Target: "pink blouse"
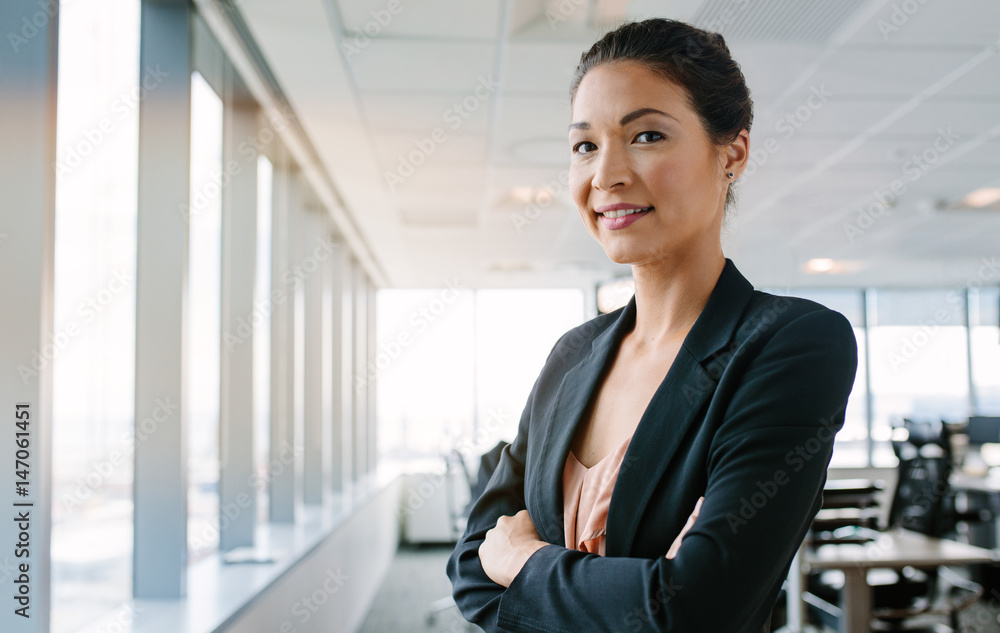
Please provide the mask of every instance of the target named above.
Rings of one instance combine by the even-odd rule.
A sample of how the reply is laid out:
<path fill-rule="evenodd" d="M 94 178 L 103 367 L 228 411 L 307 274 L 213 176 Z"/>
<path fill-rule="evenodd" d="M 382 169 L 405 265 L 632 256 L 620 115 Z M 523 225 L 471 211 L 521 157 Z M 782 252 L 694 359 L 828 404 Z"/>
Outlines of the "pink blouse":
<path fill-rule="evenodd" d="M 605 556 L 605 537 L 609 506 L 617 475 L 630 442 L 631 436 L 616 449 L 589 468 L 579 462 L 571 450 L 568 454 L 563 475 L 564 519 L 564 532 L 566 547 Z M 697 503 L 684 527 L 667 552 L 666 558 L 674 558 L 683 537 L 693 524 L 698 515 L 703 500 L 703 496 Z"/>

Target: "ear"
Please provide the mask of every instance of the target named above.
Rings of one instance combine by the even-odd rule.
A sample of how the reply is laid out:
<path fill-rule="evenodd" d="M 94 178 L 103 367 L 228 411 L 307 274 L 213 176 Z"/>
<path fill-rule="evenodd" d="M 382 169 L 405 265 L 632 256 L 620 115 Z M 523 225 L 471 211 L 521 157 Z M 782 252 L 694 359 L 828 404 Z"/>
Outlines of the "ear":
<path fill-rule="evenodd" d="M 734 174 L 733 178 L 728 180 L 734 180 L 740 176 L 746 168 L 749 158 L 749 138 L 748 131 L 744 129 L 740 131 L 739 135 L 730 143 L 724 147 L 721 156 L 723 163 L 724 176 L 728 176 L 730 172 Z"/>

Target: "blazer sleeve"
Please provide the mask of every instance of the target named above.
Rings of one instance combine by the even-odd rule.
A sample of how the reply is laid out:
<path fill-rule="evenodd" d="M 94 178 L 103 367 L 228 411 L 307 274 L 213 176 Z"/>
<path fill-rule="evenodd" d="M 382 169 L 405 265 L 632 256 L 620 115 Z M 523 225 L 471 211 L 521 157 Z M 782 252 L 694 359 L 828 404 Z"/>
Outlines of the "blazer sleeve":
<path fill-rule="evenodd" d="M 485 539 L 486 532 L 494 527 L 499 517 L 513 515 L 526 508 L 524 493 L 524 479 L 529 421 L 539 386 L 549 368 L 545 367 L 533 386 L 520 419 L 517 434 L 512 443 L 503 449 L 498 465 L 483 493 L 471 508 L 466 530 L 449 559 L 446 570 L 453 586 L 453 595 L 457 605 L 466 619 L 478 625 L 488 633 L 498 632 L 497 619 L 499 603 L 505 588 L 491 580 L 484 571 L 478 555 L 479 547 Z M 547 366 L 552 359 L 567 333 L 562 336 L 553 347 L 546 361 Z"/>
<path fill-rule="evenodd" d="M 823 309 L 800 315 L 779 329 L 746 364 L 709 449 L 705 498 L 698 518 L 687 534 L 675 558 L 602 557 L 549 544 L 535 552 L 505 591 L 481 573 L 475 549 L 489 522 L 482 518 L 454 561 L 465 577 L 456 598 L 466 613 L 487 624 L 487 631 L 577 633 L 581 631 L 746 632 L 759 633 L 768 621 L 773 602 L 791 560 L 819 507 L 836 431 L 842 426 L 847 399 L 852 387 L 857 364 L 856 342 L 850 325 L 841 314 Z M 510 513 L 525 507 L 515 490 L 521 485 L 524 445 L 519 445 L 505 459 L 503 475 L 480 509 L 489 517 Z M 496 628 L 488 628 L 495 614 Z"/>

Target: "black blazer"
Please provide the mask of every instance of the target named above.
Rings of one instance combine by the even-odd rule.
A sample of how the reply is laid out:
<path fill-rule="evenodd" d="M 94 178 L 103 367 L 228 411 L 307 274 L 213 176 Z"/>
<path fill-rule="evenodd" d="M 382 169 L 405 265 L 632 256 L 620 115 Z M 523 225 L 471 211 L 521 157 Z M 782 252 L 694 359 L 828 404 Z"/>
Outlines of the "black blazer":
<path fill-rule="evenodd" d="M 623 309 L 598 317 L 564 334 L 553 348 L 529 396 L 514 443 L 505 450 L 485 492 L 473 506 L 466 531 L 447 564 L 455 599 L 464 616 L 488 631 L 582 633 L 596 632 L 653 631 L 724 633 L 768 631 L 769 617 L 792 559 L 818 509 L 836 432 L 842 425 L 857 366 L 856 340 L 845 317 L 812 301 L 757 292 L 728 259 L 713 292 L 637 426 L 619 472 L 610 505 L 604 557 L 565 548 L 563 532 L 562 473 L 574 432 L 624 333 L 635 323 L 635 298 Z M 478 557 L 478 547 L 498 518 L 526 508 L 546 546 L 534 553 L 506 590 L 486 577 Z M 700 514 L 673 560 L 664 557 L 701 495 L 705 497 Z"/>

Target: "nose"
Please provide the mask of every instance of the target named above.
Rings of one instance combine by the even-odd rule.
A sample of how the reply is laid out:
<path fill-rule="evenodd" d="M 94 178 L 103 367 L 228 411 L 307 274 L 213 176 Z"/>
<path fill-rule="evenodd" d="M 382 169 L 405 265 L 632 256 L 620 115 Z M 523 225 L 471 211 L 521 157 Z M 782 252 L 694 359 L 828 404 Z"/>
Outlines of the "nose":
<path fill-rule="evenodd" d="M 592 180 L 592 186 L 598 190 L 607 191 L 620 188 L 625 188 L 632 184 L 632 171 L 629 156 L 627 150 L 614 143 L 608 143 L 599 154 Z"/>

